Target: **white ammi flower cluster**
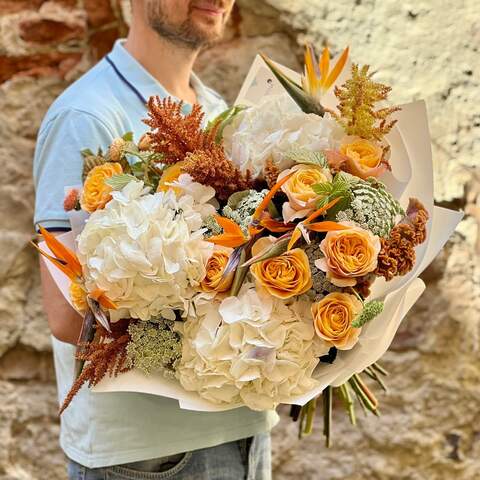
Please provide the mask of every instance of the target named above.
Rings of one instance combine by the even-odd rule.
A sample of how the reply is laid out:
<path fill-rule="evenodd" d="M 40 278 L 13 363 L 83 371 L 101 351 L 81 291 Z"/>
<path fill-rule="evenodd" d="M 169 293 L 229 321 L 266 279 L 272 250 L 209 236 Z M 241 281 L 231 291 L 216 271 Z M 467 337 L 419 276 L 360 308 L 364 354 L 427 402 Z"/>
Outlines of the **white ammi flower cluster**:
<path fill-rule="evenodd" d="M 290 305 L 263 292 L 257 291 L 252 284 L 245 284 L 237 297 L 228 297 L 219 303 L 207 294 L 199 294 L 194 301 L 194 314 L 189 315 L 184 325 L 183 349 L 181 362 L 177 370 L 177 375 L 183 387 L 189 391 L 195 391 L 208 400 L 217 403 L 243 403 L 255 411 L 273 408 L 279 403 L 285 402 L 314 388 L 318 383 L 311 377 L 320 356 L 328 352 L 329 346 L 316 336 L 314 330 L 307 302 L 296 301 Z"/>
<path fill-rule="evenodd" d="M 313 114 L 305 114 L 286 93 L 282 95 L 267 96 L 261 100 L 259 104 L 240 112 L 234 119 L 232 123 L 225 128 L 223 137 L 226 152 L 244 173 L 248 170 L 254 178 L 262 176 L 265 163 L 268 158 L 272 158 L 281 171 L 291 167 L 294 162 L 288 159 L 287 152 L 294 147 L 303 148 L 313 151 L 319 151 L 334 148 L 344 135 L 343 131 L 331 115 L 327 113 L 323 117 Z"/>
<path fill-rule="evenodd" d="M 205 266 L 214 246 L 202 239 L 202 215 L 206 205 L 196 203 L 191 195 L 176 196 L 173 191 L 150 194 L 141 181 L 132 181 L 120 191 L 112 192 L 112 199 L 104 208 L 93 213 L 78 238 L 78 256 L 83 266 L 88 289 L 101 288 L 119 308 L 111 313 L 113 320 L 124 317 L 130 317 L 145 320 L 161 315 L 166 318 L 175 318 L 174 309 L 185 310 L 189 299 L 195 294 L 195 288 L 205 275 Z"/>

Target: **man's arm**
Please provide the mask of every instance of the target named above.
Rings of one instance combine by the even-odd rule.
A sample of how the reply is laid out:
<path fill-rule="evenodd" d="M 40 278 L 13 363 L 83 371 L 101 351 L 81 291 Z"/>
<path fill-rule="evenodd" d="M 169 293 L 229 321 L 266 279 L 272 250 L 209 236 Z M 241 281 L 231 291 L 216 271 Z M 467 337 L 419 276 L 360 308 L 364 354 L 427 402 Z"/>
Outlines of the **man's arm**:
<path fill-rule="evenodd" d="M 113 135 L 103 122 L 87 113 L 69 109 L 59 114 L 40 131 L 34 161 L 34 173 L 36 188 L 35 223 L 49 229 L 69 229 L 70 225 L 67 214 L 63 209 L 64 189 L 68 186 L 80 185 L 82 181 L 83 160 L 80 151 L 86 148 L 97 151 L 98 147 L 106 148 L 113 139 Z M 40 267 L 44 310 L 52 333 L 58 340 L 73 344 L 77 343 L 82 324 L 82 317 L 70 305 L 57 287 L 44 262 L 40 258 Z"/>

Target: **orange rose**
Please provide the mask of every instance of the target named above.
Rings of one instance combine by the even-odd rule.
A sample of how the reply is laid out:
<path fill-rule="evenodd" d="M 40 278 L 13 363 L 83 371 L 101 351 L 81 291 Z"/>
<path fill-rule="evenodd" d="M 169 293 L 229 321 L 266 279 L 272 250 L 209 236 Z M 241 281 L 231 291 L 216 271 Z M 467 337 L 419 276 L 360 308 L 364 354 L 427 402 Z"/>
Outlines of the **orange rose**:
<path fill-rule="evenodd" d="M 107 163 L 93 167 L 88 174 L 85 181 L 80 201 L 82 209 L 83 209 L 91 213 L 104 207 L 107 202 L 111 200 L 111 194 L 112 188 L 104 182 L 105 180 L 115 175 L 123 174 L 121 163 L 111 162 L 107 162 Z"/>
<path fill-rule="evenodd" d="M 304 293 L 311 288 L 312 284 L 311 273 L 308 258 L 304 251 L 297 248 L 286 252 L 281 255 L 255 263 L 250 267 L 250 271 L 255 278 L 258 284 L 264 287 L 273 296 L 284 299 L 292 297 Z"/>
<path fill-rule="evenodd" d="M 329 171 L 318 166 L 303 164 L 299 164 L 289 169 L 284 171 L 278 176 L 278 180 L 293 172 L 293 174 L 286 183 L 282 185 L 281 189 L 287 196 L 289 201 L 284 203 L 283 208 L 283 213 L 284 221 L 289 222 L 296 218 L 302 218 L 315 209 L 316 203 L 319 197 L 312 189 L 312 185 L 331 181 L 332 177 Z"/>
<path fill-rule="evenodd" d="M 315 262 L 316 267 L 327 273 L 327 279 L 334 284 L 341 287 L 352 286 L 356 284 L 356 277 L 360 277 L 375 270 L 377 263 L 377 257 L 381 247 L 380 241 L 378 236 L 374 235 L 369 231 L 356 226 L 350 222 L 340 222 L 346 226 L 346 230 L 329 231 L 320 244 L 320 248 L 324 256 Z"/>
<path fill-rule="evenodd" d="M 337 292 L 329 294 L 318 302 L 313 304 L 311 308 L 315 330 L 318 336 L 327 341 L 340 350 L 347 350 L 352 348 L 357 342 L 361 329 L 352 327 L 352 324 L 363 308 L 362 303 L 354 295 Z"/>
<path fill-rule="evenodd" d="M 206 267 L 206 275 L 200 284 L 201 289 L 206 292 L 224 292 L 228 290 L 232 283 L 234 275 L 234 271 L 230 272 L 225 278 L 222 278 L 226 267 L 233 249 L 229 249 L 225 248 L 219 249 L 215 249 L 208 261 Z"/>
<path fill-rule="evenodd" d="M 69 291 L 70 297 L 72 301 L 73 307 L 80 313 L 84 313 L 87 309 L 87 294 L 83 287 L 79 284 L 75 282 L 70 283 Z"/>
<path fill-rule="evenodd" d="M 346 156 L 347 170 L 348 172 L 363 179 L 370 177 L 378 177 L 387 169 L 387 165 L 382 163 L 383 153 L 383 149 L 377 143 L 357 137 L 351 137 L 342 144 L 340 148 L 340 153 Z"/>

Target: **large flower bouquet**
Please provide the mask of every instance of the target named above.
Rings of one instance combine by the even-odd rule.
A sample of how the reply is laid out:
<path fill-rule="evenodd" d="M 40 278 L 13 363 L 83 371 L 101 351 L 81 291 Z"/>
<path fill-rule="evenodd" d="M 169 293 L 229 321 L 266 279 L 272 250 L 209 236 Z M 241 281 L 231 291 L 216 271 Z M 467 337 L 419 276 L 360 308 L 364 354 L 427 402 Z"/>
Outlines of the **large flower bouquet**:
<path fill-rule="evenodd" d="M 63 207 L 70 212 L 74 234 L 61 240 L 42 230 L 46 243 L 40 247 L 44 255 L 71 280 L 55 275 L 71 304 L 85 317 L 78 345 L 76 378 L 62 411 L 85 382 L 101 391 L 130 390 L 147 391 L 177 398 L 183 408 L 211 410 L 245 405 L 256 410 L 272 409 L 280 403 L 292 404 L 292 417 L 302 419 L 301 431 L 309 432 L 318 394 L 323 393 L 328 434 L 333 392 L 340 394 L 354 423 L 353 399 L 375 414 L 378 402 L 367 384 L 367 377 L 383 386 L 384 370 L 376 363 L 390 343 L 401 320 L 424 289 L 418 276 L 445 242 L 458 220 L 452 214 L 433 207 L 428 130 L 419 104 L 401 109 L 384 105 L 391 87 L 375 82 L 367 66 L 348 65 L 346 49 L 331 70 L 329 51 L 325 49 L 318 62 L 310 46 L 305 55 L 305 73 L 299 82 L 265 57 L 263 65 L 277 87 L 257 101 L 234 106 L 205 126 L 202 110 L 196 104 L 189 114 L 182 115 L 182 103 L 151 97 L 145 122 L 151 128 L 136 144 L 131 134 L 113 140 L 107 152 L 84 151 L 84 184 L 68 190 Z M 344 83 L 338 83 L 343 70 Z"/>

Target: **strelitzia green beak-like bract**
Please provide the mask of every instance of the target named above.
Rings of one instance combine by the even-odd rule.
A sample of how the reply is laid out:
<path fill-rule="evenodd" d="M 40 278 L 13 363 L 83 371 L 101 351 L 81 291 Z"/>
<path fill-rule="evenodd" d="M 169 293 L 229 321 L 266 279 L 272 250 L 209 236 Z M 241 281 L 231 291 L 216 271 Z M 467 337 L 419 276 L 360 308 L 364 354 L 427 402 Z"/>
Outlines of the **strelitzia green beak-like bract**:
<path fill-rule="evenodd" d="M 323 117 L 325 110 L 321 103 L 322 96 L 331 88 L 342 71 L 348 58 L 349 48 L 345 49 L 331 70 L 330 69 L 330 55 L 328 47 L 325 47 L 319 60 L 317 60 L 313 47 L 307 44 L 305 54 L 305 71 L 300 85 L 283 73 L 269 58 L 262 54 L 261 56 L 269 68 L 291 97 L 294 100 L 304 113 L 314 113 Z"/>

